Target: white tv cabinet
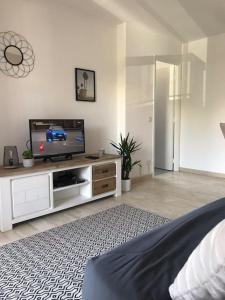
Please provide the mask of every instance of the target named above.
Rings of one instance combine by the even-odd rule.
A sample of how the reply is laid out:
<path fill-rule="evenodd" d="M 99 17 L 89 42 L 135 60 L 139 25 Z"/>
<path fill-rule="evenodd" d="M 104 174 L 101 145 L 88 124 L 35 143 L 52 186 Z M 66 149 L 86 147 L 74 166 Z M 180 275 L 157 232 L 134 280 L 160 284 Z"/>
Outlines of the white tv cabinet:
<path fill-rule="evenodd" d="M 84 156 L 74 158 L 71 160 L 60 162 L 36 162 L 33 168 L 29 168 L 5 169 L 0 166 L 0 231 L 4 232 L 12 229 L 13 225 L 20 222 L 69 208 L 88 202 L 112 195 L 117 196 L 121 196 L 121 158 L 116 155 L 104 155 L 103 157 L 95 160 L 88 159 Z M 53 179 L 61 172 L 69 170 L 85 180 L 83 183 L 61 187 L 53 187 Z"/>

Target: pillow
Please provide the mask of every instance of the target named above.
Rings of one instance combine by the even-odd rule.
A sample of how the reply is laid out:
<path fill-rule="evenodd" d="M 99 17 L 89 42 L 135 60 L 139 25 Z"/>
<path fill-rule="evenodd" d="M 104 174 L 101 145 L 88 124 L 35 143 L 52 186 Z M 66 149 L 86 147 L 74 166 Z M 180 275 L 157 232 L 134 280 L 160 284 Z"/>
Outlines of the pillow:
<path fill-rule="evenodd" d="M 189 257 L 187 261 L 176 277 L 174 283 L 169 288 L 170 297 L 174 300 L 211 300 L 215 299 L 219 300 L 225 299 L 225 220 L 223 220 L 209 232 L 195 249 Z M 193 228 L 193 230 L 198 230 L 197 228 Z"/>

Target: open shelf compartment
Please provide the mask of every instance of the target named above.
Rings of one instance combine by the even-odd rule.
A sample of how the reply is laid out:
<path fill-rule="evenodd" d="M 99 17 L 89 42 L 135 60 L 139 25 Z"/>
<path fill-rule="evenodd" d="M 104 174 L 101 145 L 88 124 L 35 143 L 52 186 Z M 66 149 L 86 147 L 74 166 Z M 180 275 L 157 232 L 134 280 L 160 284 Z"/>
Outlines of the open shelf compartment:
<path fill-rule="evenodd" d="M 90 201 L 92 195 L 91 172 L 91 168 L 89 165 L 88 167 L 84 167 L 76 168 L 68 170 L 66 171 L 74 174 L 77 178 L 85 180 L 83 181 L 85 182 L 75 184 L 71 184 L 71 182 L 70 181 L 68 185 L 65 185 L 60 187 L 56 186 L 54 188 L 54 180 L 58 180 L 59 176 L 63 175 L 63 171 L 54 172 L 53 177 L 53 203 L 54 209 L 58 210 L 65 209 L 71 207 Z"/>

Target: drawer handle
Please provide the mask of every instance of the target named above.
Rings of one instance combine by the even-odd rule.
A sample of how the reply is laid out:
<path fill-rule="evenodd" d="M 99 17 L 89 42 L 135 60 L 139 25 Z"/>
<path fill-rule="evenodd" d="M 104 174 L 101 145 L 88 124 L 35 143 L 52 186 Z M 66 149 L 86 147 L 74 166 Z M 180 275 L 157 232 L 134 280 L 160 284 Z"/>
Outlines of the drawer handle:
<path fill-rule="evenodd" d="M 102 173 L 108 173 L 110 171 L 107 169 L 103 170 L 102 169 Z"/>
<path fill-rule="evenodd" d="M 102 188 L 106 188 L 110 185 L 109 184 L 106 184 L 102 185 Z"/>

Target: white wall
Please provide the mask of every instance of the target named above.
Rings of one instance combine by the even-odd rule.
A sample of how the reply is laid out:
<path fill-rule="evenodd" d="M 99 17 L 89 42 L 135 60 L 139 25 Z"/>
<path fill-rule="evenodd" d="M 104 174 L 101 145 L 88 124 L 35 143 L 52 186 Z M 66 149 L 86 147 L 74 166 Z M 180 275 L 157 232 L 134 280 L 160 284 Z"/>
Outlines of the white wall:
<path fill-rule="evenodd" d="M 142 24 L 137 22 L 128 22 L 127 27 L 127 34 L 126 53 L 129 63 L 126 69 L 126 131 L 135 137 L 138 142 L 142 143 L 142 150 L 137 153 L 134 157 L 139 160 L 141 160 L 142 168 L 136 167 L 132 174 L 134 176 L 150 174 L 152 172 L 153 144 L 153 114 L 155 79 L 155 55 L 167 56 L 174 55 L 181 55 L 181 42 L 168 32 L 156 32 Z M 132 57 L 135 57 L 133 67 L 132 64 Z"/>
<path fill-rule="evenodd" d="M 100 148 L 111 149 L 109 145 L 110 139 L 116 139 L 117 128 L 116 111 L 117 62 L 116 47 L 116 27 L 84 13 L 55 0 L 0 0 L 0 32 L 12 30 L 25 36 L 33 47 L 36 57 L 35 67 L 32 73 L 25 79 L 15 79 L 5 76 L 0 71 L 0 85 L 1 89 L 0 98 L 1 103 L 0 116 L 1 129 L 0 134 L 0 159 L 2 159 L 4 145 L 17 145 L 20 155 L 25 146 L 25 142 L 28 138 L 28 118 L 85 118 L 87 152 L 93 152 Z M 96 70 L 97 103 L 75 102 L 74 70 L 75 66 Z"/>
<path fill-rule="evenodd" d="M 117 140 L 120 140 L 120 134 L 125 135 L 126 129 L 126 84 L 125 86 L 126 78 L 126 27 L 126 23 L 123 23 L 117 26 Z"/>
<path fill-rule="evenodd" d="M 134 159 L 141 160 L 142 167 L 140 169 L 137 165 L 133 172 L 133 176 L 138 176 L 145 175 L 151 173 L 152 130 L 152 124 L 151 120 L 153 112 L 153 87 L 154 65 L 136 65 L 134 66 L 127 66 L 126 71 L 126 113 L 126 127 L 127 133 L 129 132 L 132 138 L 134 136 L 138 143 L 141 143 L 141 150 L 134 155 Z"/>
<path fill-rule="evenodd" d="M 219 126 L 219 122 L 225 122 L 225 85 L 224 81 L 225 75 L 225 34 L 219 35 L 189 43 L 186 47 L 185 64 L 186 75 L 183 79 L 188 82 L 184 85 L 185 89 L 183 91 L 184 96 L 182 101 L 181 112 L 181 167 L 213 172 L 225 173 L 225 140 Z"/>
<path fill-rule="evenodd" d="M 172 55 L 181 54 L 181 43 L 178 39 L 168 32 L 153 31 L 148 27 L 138 22 L 128 22 L 127 27 L 127 56 L 140 56 L 163 55 Z"/>

